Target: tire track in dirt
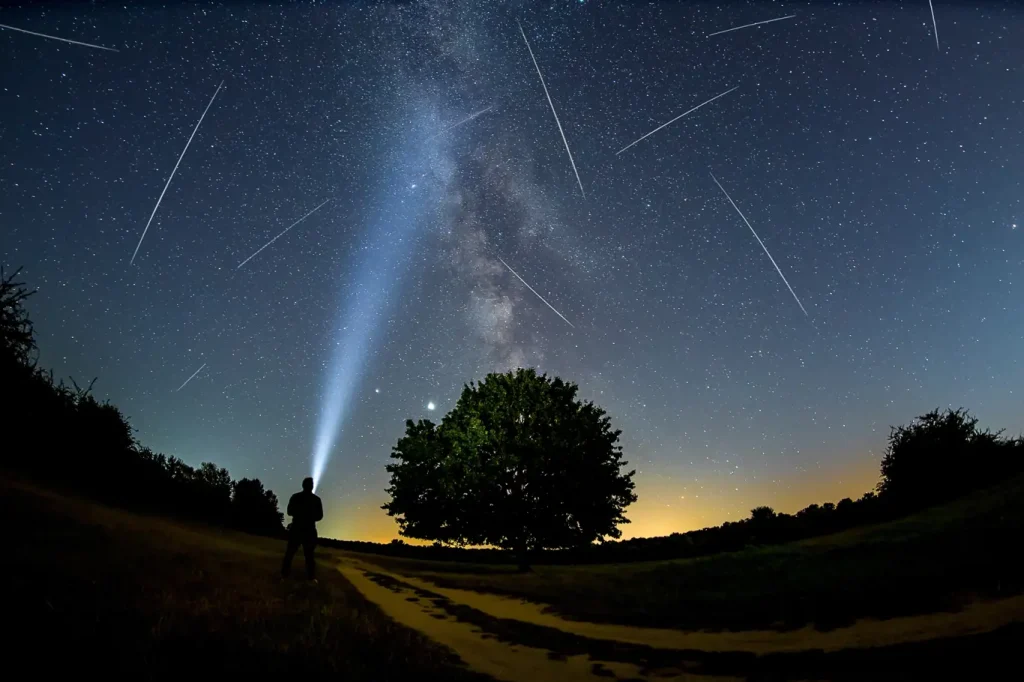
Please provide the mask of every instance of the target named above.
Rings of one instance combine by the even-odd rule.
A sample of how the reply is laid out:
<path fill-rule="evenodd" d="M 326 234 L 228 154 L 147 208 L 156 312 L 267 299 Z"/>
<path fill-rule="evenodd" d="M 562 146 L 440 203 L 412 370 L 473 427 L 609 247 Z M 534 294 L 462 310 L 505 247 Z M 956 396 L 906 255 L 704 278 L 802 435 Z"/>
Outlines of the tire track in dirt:
<path fill-rule="evenodd" d="M 555 682 L 582 681 L 605 682 L 609 680 L 646 680 L 639 666 L 620 662 L 595 660 L 585 654 L 562 656 L 552 650 L 506 642 L 472 624 L 453 617 L 415 588 L 391 581 L 389 585 L 370 579 L 370 573 L 343 563 L 339 570 L 363 595 L 399 624 L 415 629 L 452 650 L 473 670 L 509 682 Z M 683 682 L 723 682 L 740 679 L 687 674 L 680 671 L 679 675 L 659 677 L 664 680 L 674 679 Z"/>
<path fill-rule="evenodd" d="M 712 652 L 792 653 L 811 650 L 830 652 L 856 648 L 871 648 L 987 633 L 1005 626 L 1024 621 L 1024 594 L 998 600 L 975 602 L 958 612 L 942 612 L 886 619 L 864 618 L 847 627 L 823 631 L 810 626 L 794 630 L 690 631 L 592 622 L 567 619 L 550 610 L 546 605 L 499 595 L 441 586 L 423 578 L 389 572 L 371 563 L 353 562 L 366 571 L 386 575 L 419 589 L 429 591 L 497 618 L 510 619 L 559 630 L 592 639 L 609 640 L 664 649 L 705 651 Z"/>
<path fill-rule="evenodd" d="M 612 679 L 667 679 L 699 681 L 750 679 L 903 679 L 907 664 L 935 679 L 975 678 L 982 668 L 993 665 L 1015 651 L 1024 634 L 1020 617 L 1024 599 L 1004 600 L 972 612 L 966 623 L 952 628 L 946 614 L 936 614 L 937 620 L 929 625 L 930 617 L 918 617 L 886 630 L 883 621 L 865 622 L 831 633 L 795 631 L 781 632 L 698 633 L 569 621 L 543 611 L 541 605 L 462 590 L 442 588 L 420 579 L 393 574 L 351 558 L 340 566 L 344 576 L 394 619 L 453 649 L 470 668 L 502 680 L 525 680 L 529 682 Z M 833 637 L 829 640 L 815 639 L 814 635 Z M 987 628 L 986 634 L 968 635 Z M 953 674 L 959 668 L 965 668 L 962 675 Z M 969 636 L 948 637 L 950 633 Z"/>

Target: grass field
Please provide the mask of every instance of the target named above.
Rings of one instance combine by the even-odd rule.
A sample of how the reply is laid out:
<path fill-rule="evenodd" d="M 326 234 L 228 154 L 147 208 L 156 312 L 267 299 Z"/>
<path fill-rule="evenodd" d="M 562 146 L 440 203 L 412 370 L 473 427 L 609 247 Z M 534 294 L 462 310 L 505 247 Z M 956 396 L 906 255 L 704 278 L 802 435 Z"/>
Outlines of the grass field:
<path fill-rule="evenodd" d="M 687 560 L 599 566 L 539 566 L 527 574 L 519 574 L 511 567 L 421 561 L 362 555 L 357 556 L 399 574 L 423 578 L 441 586 L 518 597 L 547 604 L 564 617 L 590 621 L 688 629 L 742 630 L 756 628 L 795 628 L 810 624 L 820 629 L 839 627 L 864 617 L 882 618 L 959 609 L 978 599 L 1004 597 L 1024 592 L 1024 561 L 1017 545 L 1024 534 L 1024 477 L 1000 486 L 901 520 L 806 541 Z"/>
<path fill-rule="evenodd" d="M 282 542 L 126 513 L 40 491 L 0 480 L 0 517 L 4 522 L 5 621 L 14 627 L 5 634 L 5 649 L 18 655 L 30 671 L 47 673 L 99 671 L 145 679 L 190 679 L 213 671 L 256 675 L 259 679 L 296 673 L 331 673 L 336 680 L 481 679 L 459 667 L 452 652 L 389 620 L 340 576 L 326 552 L 317 585 L 298 579 L 282 582 L 278 576 Z M 292 574 L 303 574 L 300 556 Z"/>
<path fill-rule="evenodd" d="M 462 662 L 507 680 L 632 679 L 690 679 L 696 673 L 722 679 L 901 679 L 908 665 L 929 679 L 972 679 L 1015 658 L 1024 628 L 1024 600 L 1005 598 L 1024 593 L 1024 567 L 1016 549 L 1024 524 L 1024 478 L 899 521 L 803 542 L 681 561 L 580 567 L 548 566 L 520 575 L 511 567 L 415 561 L 327 550 L 321 552 L 320 584 L 277 578 L 283 542 L 119 511 L 0 479 L 0 515 L 5 527 L 4 581 L 7 622 L 15 624 L 4 644 L 32 667 L 47 674 L 94 672 L 163 680 L 226 672 L 265 677 L 329 672 L 344 680 L 491 679 L 469 671 Z M 555 613 L 517 601 L 497 601 L 490 593 L 550 604 Z M 679 628 L 657 632 L 628 626 Z M 827 634 L 797 629 L 810 623 Z M 883 624 L 859 619 L 896 617 Z M 575 625 L 555 617 L 591 621 Z M 935 613 L 965 609 L 946 618 Z"/>

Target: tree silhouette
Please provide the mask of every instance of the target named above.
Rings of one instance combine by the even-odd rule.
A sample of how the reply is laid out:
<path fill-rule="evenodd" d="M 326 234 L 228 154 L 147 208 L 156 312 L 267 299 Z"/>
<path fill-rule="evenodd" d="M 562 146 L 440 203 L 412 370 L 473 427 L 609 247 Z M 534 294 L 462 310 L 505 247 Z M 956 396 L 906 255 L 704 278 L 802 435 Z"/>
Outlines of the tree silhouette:
<path fill-rule="evenodd" d="M 71 489 L 123 507 L 171 514 L 208 523 L 229 524 L 263 533 L 280 532 L 283 528 L 276 496 L 258 481 L 243 480 L 235 484 L 226 470 L 208 462 L 195 469 L 176 458 L 154 453 L 136 440 L 129 419 L 113 404 L 96 400 L 91 393 L 95 379 L 83 388 L 72 378 L 69 385 L 36 367 L 33 355 L 36 349 L 32 324 L 24 303 L 34 293 L 15 280 L 20 270 L 7 277 L 0 269 L 0 389 L 4 407 L 0 412 L 0 467 L 40 480 L 47 485 Z M 233 505 L 233 490 L 241 485 L 239 503 Z"/>
<path fill-rule="evenodd" d="M 277 497 L 273 492 L 265 488 L 260 480 L 244 478 L 234 483 L 231 501 L 231 515 L 232 525 L 247 532 L 272 534 L 280 532 L 283 527 L 284 516 L 279 510 Z"/>
<path fill-rule="evenodd" d="M 750 520 L 754 522 L 759 522 L 770 521 L 776 517 L 776 512 L 771 506 L 760 506 L 751 510 L 751 516 Z"/>
<path fill-rule="evenodd" d="M 10 275 L 5 275 L 2 266 L 0 266 L 0 359 L 5 365 L 15 363 L 28 366 L 31 362 L 31 356 L 36 347 L 34 340 L 32 324 L 23 302 L 36 292 L 26 289 L 24 283 L 16 281 L 20 268 Z M 1 371 L 6 372 L 11 369 L 5 366 Z"/>
<path fill-rule="evenodd" d="M 963 409 L 940 411 L 935 409 L 913 421 L 910 425 L 891 428 L 888 445 L 881 463 L 881 480 L 877 488 L 880 496 L 903 508 L 921 507 L 947 500 L 979 487 L 996 482 L 1021 470 L 1024 460 L 1021 456 L 1020 440 L 1003 440 L 1000 432 L 980 431 L 977 426 L 978 420 Z"/>
<path fill-rule="evenodd" d="M 488 375 L 481 383 L 466 385 L 456 406 L 437 426 L 428 420 L 406 421 L 406 433 L 393 449 L 392 458 L 399 461 L 388 465 L 391 501 L 382 507 L 397 519 L 403 536 L 459 545 L 491 545 L 515 551 L 521 567 L 526 568 L 529 553 L 537 549 L 582 547 L 607 537 L 621 537 L 620 524 L 628 522 L 623 515 L 624 508 L 636 500 L 631 472 L 622 474 L 622 451 L 617 443 L 620 432 L 612 429 L 606 412 L 592 403 L 576 400 L 577 385 L 521 368 L 513 372 Z"/>

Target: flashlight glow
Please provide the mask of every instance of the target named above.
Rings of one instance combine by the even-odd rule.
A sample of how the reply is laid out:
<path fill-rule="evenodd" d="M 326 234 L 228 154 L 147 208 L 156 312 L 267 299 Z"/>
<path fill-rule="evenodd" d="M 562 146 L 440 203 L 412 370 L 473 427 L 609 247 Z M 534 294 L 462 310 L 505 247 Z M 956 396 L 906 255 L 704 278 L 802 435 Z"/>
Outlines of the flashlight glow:
<path fill-rule="evenodd" d="M 416 237 L 416 233 L 428 195 L 419 193 L 410 194 L 407 182 L 393 181 L 385 194 L 385 205 L 367 233 L 364 245 L 356 251 L 354 277 L 346 279 L 348 290 L 330 352 L 311 462 L 315 489 L 318 485 L 340 434 L 354 395 L 365 371 L 382 321 L 386 318 L 394 292 L 400 287 Z M 401 175 L 401 169 L 410 167 L 413 159 L 405 158 L 392 177 Z"/>

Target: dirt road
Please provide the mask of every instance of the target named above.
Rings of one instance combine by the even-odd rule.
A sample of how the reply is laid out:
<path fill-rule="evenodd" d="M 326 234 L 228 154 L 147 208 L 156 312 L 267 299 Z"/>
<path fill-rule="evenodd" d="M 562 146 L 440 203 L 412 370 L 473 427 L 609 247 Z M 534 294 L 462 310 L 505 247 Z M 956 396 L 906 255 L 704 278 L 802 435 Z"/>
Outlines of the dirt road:
<path fill-rule="evenodd" d="M 812 628 L 784 631 L 695 632 L 572 621 L 546 610 L 544 606 L 498 596 L 442 587 L 421 579 L 392 573 L 358 558 L 344 558 L 339 570 L 364 595 L 397 622 L 417 630 L 454 651 L 473 670 L 510 682 L 568 682 L 572 680 L 688 680 L 693 681 L 763 679 L 908 679 L 908 670 L 913 670 L 912 679 L 973 679 L 1015 652 L 1024 638 L 1024 596 L 974 604 L 962 611 L 876 621 L 862 620 L 848 627 L 823 632 Z"/>

